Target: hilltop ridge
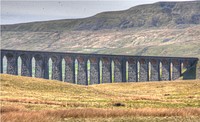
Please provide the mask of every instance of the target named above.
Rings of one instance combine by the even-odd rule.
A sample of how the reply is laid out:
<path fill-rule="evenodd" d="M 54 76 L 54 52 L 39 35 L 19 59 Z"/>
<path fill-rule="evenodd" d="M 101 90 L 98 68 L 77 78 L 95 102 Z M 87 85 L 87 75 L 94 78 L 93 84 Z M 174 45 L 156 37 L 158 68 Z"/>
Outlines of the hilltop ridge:
<path fill-rule="evenodd" d="M 108 12 L 103 12 L 91 17 L 82 19 L 58 20 L 42 22 L 37 22 L 9 25 L 2 25 L 1 45 L 1 49 L 16 49 L 20 50 L 47 51 L 75 52 L 86 53 L 116 54 L 141 55 L 162 56 L 195 57 L 200 57 L 200 47 L 199 49 L 200 41 L 200 1 L 191 1 L 187 2 L 161 2 L 150 4 L 136 6 L 124 11 Z"/>
<path fill-rule="evenodd" d="M 35 22 L 20 24 L 6 25 L 2 25 L 2 31 L 53 31 L 82 30 L 92 30 L 115 29 L 139 28 L 164 27 L 168 27 L 192 25 L 200 24 L 200 2 L 196 1 L 191 1 L 189 2 L 159 2 L 152 4 L 141 5 L 133 7 L 127 10 L 121 11 L 103 12 L 91 17 L 80 19 L 73 19 L 57 20 L 41 22 Z"/>

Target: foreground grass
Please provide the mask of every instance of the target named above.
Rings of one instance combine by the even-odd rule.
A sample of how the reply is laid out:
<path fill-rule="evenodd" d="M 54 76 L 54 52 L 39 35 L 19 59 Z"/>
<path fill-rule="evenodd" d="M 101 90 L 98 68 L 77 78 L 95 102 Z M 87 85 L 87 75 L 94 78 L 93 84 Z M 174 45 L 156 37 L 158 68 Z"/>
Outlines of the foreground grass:
<path fill-rule="evenodd" d="M 86 86 L 75 85 L 57 81 L 25 77 L 6 75 L 1 73 L 1 111 L 2 115 L 1 116 L 4 121 L 18 121 L 22 120 L 27 121 L 37 121 L 42 119 L 42 121 L 91 121 L 95 120 L 100 121 L 130 121 L 128 120 L 143 121 L 153 120 L 157 121 L 174 120 L 180 120 L 180 116 L 182 120 L 195 121 L 200 120 L 200 80 L 182 81 L 156 82 L 128 83 L 121 83 L 105 84 Z"/>
<path fill-rule="evenodd" d="M 135 110 L 137 109 L 127 110 L 123 110 L 103 109 L 78 109 L 60 110 L 56 110 L 52 111 L 48 110 L 44 111 L 24 111 L 20 109 L 7 108 L 3 107 L 1 117 L 3 121 L 15 121 L 19 122 L 28 121 L 39 121 L 43 122 L 45 121 L 49 122 L 54 121 L 52 122 L 59 121 L 95 121 L 131 121 L 135 120 L 136 121 L 140 120 L 147 121 L 152 120 L 156 121 L 173 120 L 181 120 L 194 122 L 195 121 L 199 121 L 200 119 L 200 110 L 198 109 L 177 109 L 179 110 L 173 109 L 143 109 Z M 8 110 L 12 110 L 13 111 L 8 111 Z"/>

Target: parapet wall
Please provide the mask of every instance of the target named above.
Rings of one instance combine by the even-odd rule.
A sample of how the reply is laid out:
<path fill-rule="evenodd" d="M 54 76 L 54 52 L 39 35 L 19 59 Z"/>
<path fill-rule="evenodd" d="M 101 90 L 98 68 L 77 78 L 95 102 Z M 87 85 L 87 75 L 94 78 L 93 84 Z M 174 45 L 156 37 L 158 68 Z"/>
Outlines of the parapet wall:
<path fill-rule="evenodd" d="M 3 58 L 7 58 L 6 74 L 18 75 L 18 58 L 21 57 L 21 70 L 20 74 L 23 76 L 33 77 L 33 67 L 35 71 L 34 77 L 41 78 L 49 79 L 49 76 L 53 76 L 52 79 L 73 83 L 85 85 L 105 83 L 120 82 L 160 81 L 167 80 L 175 80 L 181 77 L 186 72 L 192 68 L 197 66 L 198 58 L 171 57 L 140 56 L 115 55 L 90 54 L 72 53 L 52 52 L 30 51 L 11 50 L 7 50 L 1 49 L 1 73 L 3 73 Z M 49 72 L 49 62 L 50 58 L 52 61 L 52 72 Z M 196 79 L 197 77 L 196 69 L 195 67 L 195 71 L 192 75 L 191 79 Z M 32 60 L 34 57 L 35 63 L 34 67 Z M 63 67 L 62 65 L 63 60 L 65 65 Z M 79 64 L 76 68 L 75 64 Z M 88 67 L 88 60 L 90 64 Z M 51 75 L 48 73 L 52 73 Z"/>

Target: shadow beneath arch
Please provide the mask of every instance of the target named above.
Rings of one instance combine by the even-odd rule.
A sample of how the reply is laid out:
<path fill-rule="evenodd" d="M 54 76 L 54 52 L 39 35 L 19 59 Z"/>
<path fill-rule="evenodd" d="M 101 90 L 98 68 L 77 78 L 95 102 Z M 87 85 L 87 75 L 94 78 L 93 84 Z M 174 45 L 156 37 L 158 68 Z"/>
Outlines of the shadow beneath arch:
<path fill-rule="evenodd" d="M 194 64 L 182 74 L 183 78 L 183 80 L 187 80 L 196 79 L 197 77 L 197 63 Z"/>

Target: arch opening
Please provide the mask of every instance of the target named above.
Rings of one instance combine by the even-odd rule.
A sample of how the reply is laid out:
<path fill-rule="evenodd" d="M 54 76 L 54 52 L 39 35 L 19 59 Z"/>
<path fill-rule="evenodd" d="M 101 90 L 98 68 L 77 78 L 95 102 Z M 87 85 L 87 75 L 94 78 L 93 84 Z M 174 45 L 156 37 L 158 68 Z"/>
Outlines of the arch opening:
<path fill-rule="evenodd" d="M 52 60 L 53 59 L 49 58 L 48 63 L 49 71 L 48 69 L 49 75 L 49 79 L 52 80 Z"/>
<path fill-rule="evenodd" d="M 137 74 L 136 81 L 139 82 L 140 80 L 140 63 L 141 62 L 137 61 Z"/>
<path fill-rule="evenodd" d="M 18 66 L 17 70 L 19 71 L 17 71 L 19 76 L 21 76 L 22 66 L 22 60 L 20 55 L 17 59 L 17 68 Z"/>
<path fill-rule="evenodd" d="M 159 67 L 159 81 L 161 81 L 162 76 L 163 72 L 162 68 L 163 66 L 162 62 L 160 60 Z"/>
<path fill-rule="evenodd" d="M 151 81 L 152 77 L 151 74 L 152 76 L 152 63 L 150 62 L 148 62 L 148 81 Z"/>
<path fill-rule="evenodd" d="M 99 73 L 100 71 L 100 85 L 102 82 L 102 60 L 100 60 L 99 63 L 99 71 L 100 69 Z"/>
<path fill-rule="evenodd" d="M 31 59 L 32 61 L 31 60 L 32 64 L 32 69 L 31 67 L 32 71 L 32 77 L 35 77 L 35 59 L 34 57 Z"/>
<path fill-rule="evenodd" d="M 79 63 L 77 59 L 75 59 L 75 84 L 77 84 L 77 81 L 78 77 L 77 79 L 78 73 L 78 66 L 79 68 L 78 63 Z"/>
<path fill-rule="evenodd" d="M 174 79 L 173 78 L 173 64 L 174 63 L 170 62 L 170 68 L 169 72 L 170 76 L 170 80 Z"/>
<path fill-rule="evenodd" d="M 90 67 L 91 69 L 90 64 L 90 60 L 87 60 L 87 70 L 86 68 L 87 72 L 87 78 L 88 82 L 87 80 L 89 86 L 90 83 L 91 85 L 90 80 Z"/>
<path fill-rule="evenodd" d="M 115 69 L 114 71 L 115 64 L 113 60 L 111 62 L 111 83 L 112 83 L 116 82 L 114 80 L 115 75 L 114 77 L 114 73 Z"/>
<path fill-rule="evenodd" d="M 65 79 L 65 67 L 66 63 L 64 59 L 63 58 L 61 63 L 62 67 L 62 80 L 64 83 Z"/>
<path fill-rule="evenodd" d="M 129 70 L 129 64 L 127 60 L 125 64 L 126 64 L 126 70 L 125 68 L 126 72 L 125 70 L 126 76 L 126 82 L 128 82 L 129 72 L 128 74 Z"/>
<path fill-rule="evenodd" d="M 5 55 L 3 58 L 3 73 L 6 74 L 7 72 L 7 57 Z"/>

